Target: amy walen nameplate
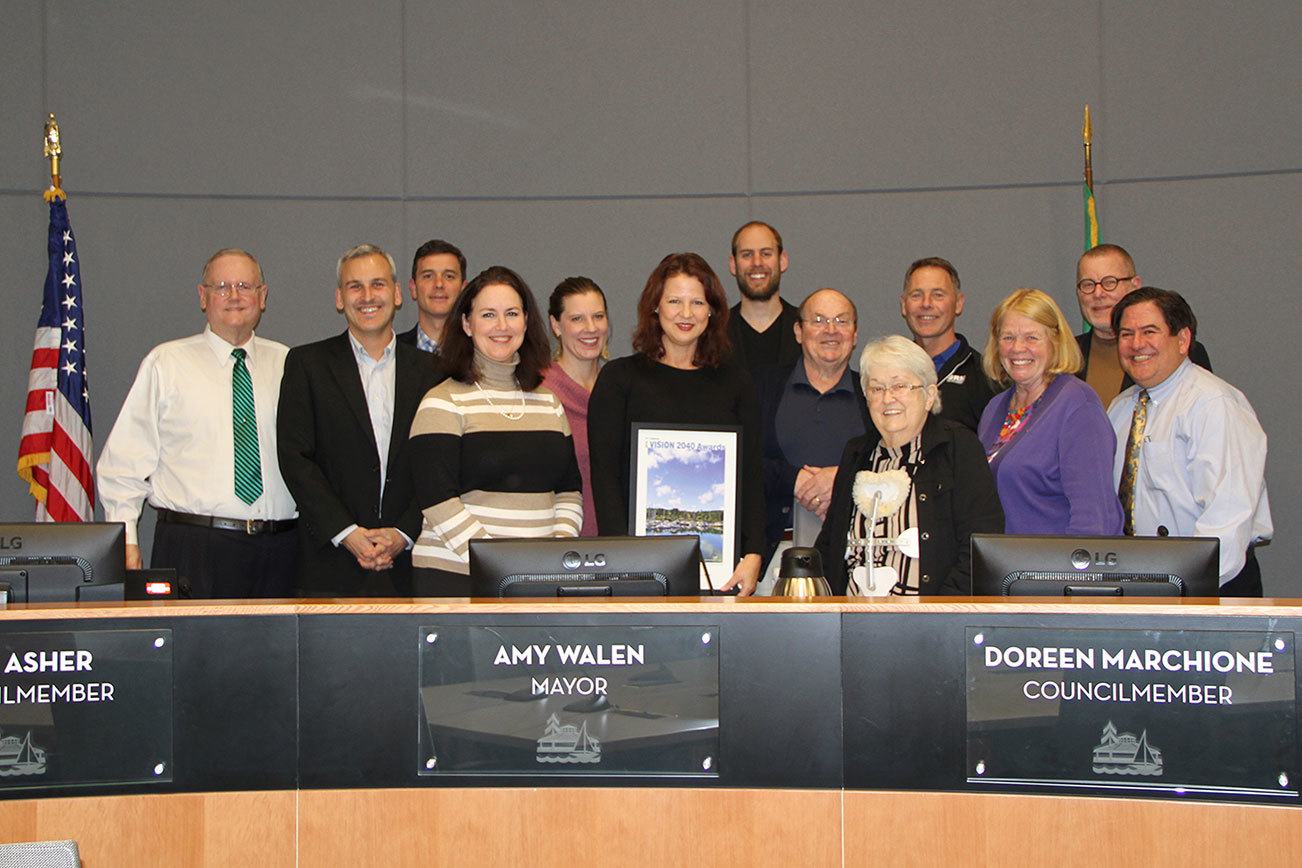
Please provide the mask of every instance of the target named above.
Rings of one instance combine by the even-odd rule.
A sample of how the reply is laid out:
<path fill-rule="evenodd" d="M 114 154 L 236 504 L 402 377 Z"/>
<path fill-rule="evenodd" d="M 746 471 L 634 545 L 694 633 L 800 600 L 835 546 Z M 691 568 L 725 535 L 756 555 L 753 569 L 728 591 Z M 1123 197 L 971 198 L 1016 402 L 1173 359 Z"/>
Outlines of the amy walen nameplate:
<path fill-rule="evenodd" d="M 62 787 L 77 785 L 161 782 L 172 780 L 172 635 L 169 629 L 151 630 L 81 630 L 73 632 L 0 632 L 0 790 Z"/>
<path fill-rule="evenodd" d="M 419 630 L 419 775 L 623 775 L 716 777 L 718 773 L 719 710 L 718 627 L 642 626 L 427 626 Z"/>
<path fill-rule="evenodd" d="M 1111 630 L 968 627 L 966 637 L 967 782 L 974 784 L 1210 796 L 1297 801 L 1298 793 L 1294 633 L 1288 632 L 1185 630 Z"/>

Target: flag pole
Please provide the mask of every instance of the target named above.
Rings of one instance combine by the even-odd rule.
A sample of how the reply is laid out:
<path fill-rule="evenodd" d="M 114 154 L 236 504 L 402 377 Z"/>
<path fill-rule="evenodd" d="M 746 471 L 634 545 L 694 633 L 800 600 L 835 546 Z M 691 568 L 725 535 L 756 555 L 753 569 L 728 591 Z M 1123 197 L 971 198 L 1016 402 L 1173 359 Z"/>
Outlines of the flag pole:
<path fill-rule="evenodd" d="M 1082 132 L 1084 155 L 1084 182 L 1092 191 L 1093 185 L 1092 156 L 1092 130 L 1089 103 L 1084 106 L 1084 118 Z"/>
<path fill-rule="evenodd" d="M 1092 150 L 1092 128 L 1089 105 L 1085 104 L 1082 134 L 1084 153 L 1083 189 L 1084 211 L 1084 249 L 1088 250 L 1099 244 L 1101 240 L 1096 202 L 1093 189 Z"/>
<path fill-rule="evenodd" d="M 47 117 L 44 128 L 44 156 L 50 161 L 50 186 L 44 193 L 44 197 L 47 202 L 52 202 L 56 199 L 66 199 L 66 195 L 61 187 L 60 160 L 62 153 L 60 130 L 54 113 L 50 112 Z"/>

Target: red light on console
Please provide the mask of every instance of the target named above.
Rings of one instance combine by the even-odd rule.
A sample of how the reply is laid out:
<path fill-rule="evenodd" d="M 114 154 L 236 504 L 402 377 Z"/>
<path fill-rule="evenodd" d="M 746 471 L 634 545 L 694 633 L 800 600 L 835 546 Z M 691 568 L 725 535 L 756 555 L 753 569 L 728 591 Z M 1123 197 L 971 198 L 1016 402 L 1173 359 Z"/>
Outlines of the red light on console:
<path fill-rule="evenodd" d="M 157 596 L 169 596 L 172 592 L 172 583 L 167 581 L 149 581 L 145 583 L 145 591 L 146 595 Z"/>

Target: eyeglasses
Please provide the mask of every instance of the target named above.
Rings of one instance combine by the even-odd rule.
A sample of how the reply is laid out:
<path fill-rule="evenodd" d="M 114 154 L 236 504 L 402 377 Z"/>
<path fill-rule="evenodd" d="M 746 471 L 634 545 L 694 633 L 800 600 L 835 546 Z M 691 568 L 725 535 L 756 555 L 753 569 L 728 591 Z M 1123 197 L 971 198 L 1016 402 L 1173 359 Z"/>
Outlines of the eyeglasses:
<path fill-rule="evenodd" d="M 926 386 L 919 384 L 895 383 L 888 386 L 874 385 L 867 388 L 867 395 L 870 400 L 874 399 L 882 400 L 888 392 L 891 397 L 897 400 L 901 399 L 911 391 L 925 389 Z"/>
<path fill-rule="evenodd" d="M 846 328 L 854 325 L 854 321 L 849 317 L 845 315 L 837 315 L 830 318 L 820 314 L 816 314 L 811 318 L 801 320 L 805 325 L 820 328 L 829 325 L 836 329 Z"/>
<path fill-rule="evenodd" d="M 1105 291 L 1112 292 L 1120 282 L 1125 281 L 1133 280 L 1136 275 L 1132 275 L 1124 277 L 1106 276 L 1097 281 L 1090 279 L 1083 279 L 1078 282 L 1076 286 L 1079 293 L 1083 295 L 1090 295 L 1095 291 L 1096 287 L 1100 287 Z"/>
<path fill-rule="evenodd" d="M 233 294 L 248 295 L 260 289 L 263 284 L 250 284 L 245 282 L 229 283 L 224 281 L 216 284 L 208 283 L 203 284 L 204 288 L 214 292 L 219 298 L 228 298 Z"/>

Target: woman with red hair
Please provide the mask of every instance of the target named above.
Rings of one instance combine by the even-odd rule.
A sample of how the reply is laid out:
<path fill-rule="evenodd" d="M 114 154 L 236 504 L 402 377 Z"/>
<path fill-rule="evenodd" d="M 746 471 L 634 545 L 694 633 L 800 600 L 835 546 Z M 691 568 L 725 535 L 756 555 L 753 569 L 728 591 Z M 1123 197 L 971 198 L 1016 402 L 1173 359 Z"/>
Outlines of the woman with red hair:
<path fill-rule="evenodd" d="M 741 557 L 724 589 L 738 588 L 741 595 L 752 594 L 759 578 L 764 540 L 764 514 L 758 404 L 749 375 L 729 360 L 731 352 L 727 336 L 728 302 L 718 277 L 702 257 L 694 253 L 675 253 L 665 257 L 650 275 L 638 303 L 632 355 L 609 362 L 598 377 L 589 404 L 588 430 L 593 492 L 600 534 L 623 535 L 630 533 L 629 516 L 631 426 L 635 423 L 682 426 L 736 425 L 741 427 L 740 493 L 737 501 Z"/>

